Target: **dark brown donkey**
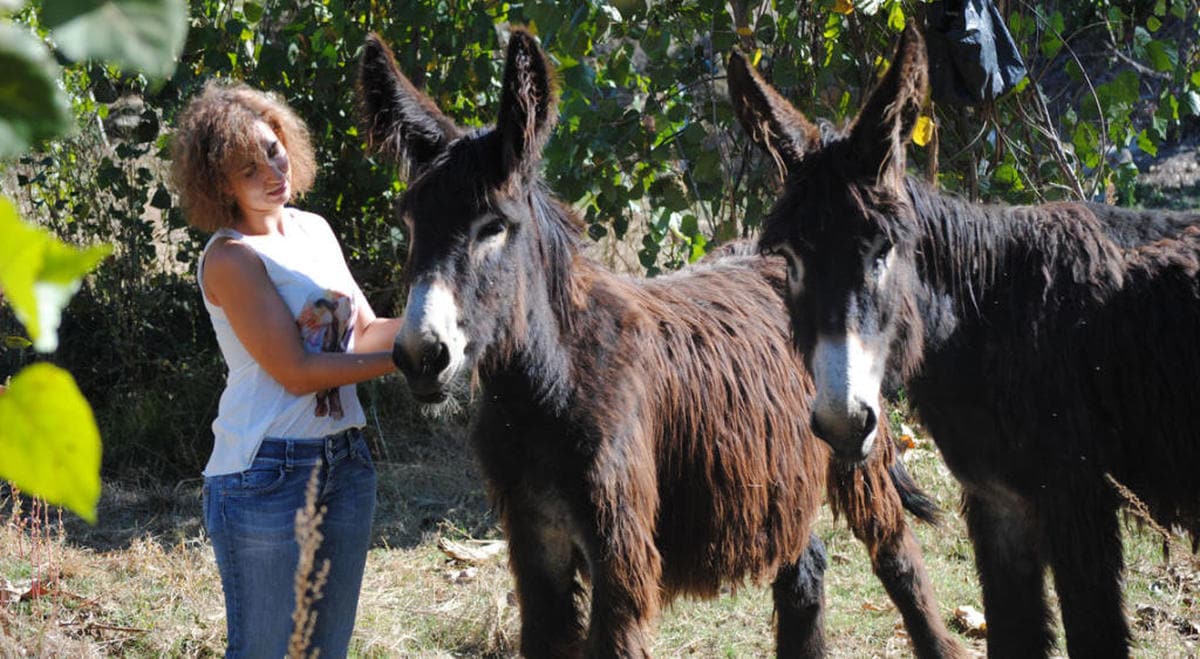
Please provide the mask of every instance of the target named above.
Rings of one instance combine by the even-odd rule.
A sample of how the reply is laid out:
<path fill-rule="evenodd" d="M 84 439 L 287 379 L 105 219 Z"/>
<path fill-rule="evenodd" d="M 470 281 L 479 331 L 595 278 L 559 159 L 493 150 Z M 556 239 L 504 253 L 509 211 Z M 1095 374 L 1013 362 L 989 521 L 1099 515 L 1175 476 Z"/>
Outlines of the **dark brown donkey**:
<path fill-rule="evenodd" d="M 1200 532 L 1200 349 L 1199 214 L 1126 211 L 1091 203 L 1059 203 L 1028 207 L 982 206 L 944 195 L 905 174 L 905 145 L 927 90 L 923 39 L 911 28 L 904 35 L 890 69 L 846 133 L 818 129 L 778 94 L 737 54 L 729 62 L 729 84 L 737 115 L 750 135 L 788 170 L 785 190 L 766 221 L 760 248 L 788 256 L 794 338 L 815 379 L 812 426 L 842 457 L 858 458 L 869 452 L 875 429 L 881 381 L 900 380 L 965 492 L 965 510 L 986 606 L 990 656 L 1039 657 L 1048 655 L 1055 641 L 1043 586 L 1047 567 L 1053 574 L 1072 657 L 1127 656 L 1130 642 L 1120 589 L 1122 562 L 1114 478 L 1137 494 L 1162 523 Z"/>
<path fill-rule="evenodd" d="M 888 450 L 856 469 L 830 460 L 830 450 L 807 431 L 812 385 L 790 347 L 782 294 L 783 260 L 735 255 L 652 281 L 614 276 L 579 251 L 580 219 L 547 191 L 538 173 L 541 150 L 555 123 L 556 100 L 547 59 L 527 32 L 515 30 L 509 44 L 497 127 L 469 132 L 458 128 L 400 73 L 389 50 L 376 36 L 367 41 L 360 65 L 360 92 L 373 148 L 408 164 L 411 183 L 399 210 L 411 243 L 405 271 L 411 290 L 393 355 L 417 399 L 437 404 L 459 376 L 475 373 L 481 390 L 471 439 L 508 540 L 522 618 L 521 651 L 529 656 L 646 656 L 659 606 L 678 595 L 714 597 L 722 583 L 773 581 L 779 654 L 790 656 L 822 655 L 823 545 L 809 531 L 827 487 L 832 504 L 869 548 L 875 569 L 900 609 L 921 656 L 955 655 L 960 649 L 941 623 L 916 544 L 900 509 L 904 497 L 924 515 L 931 511 Z M 583 611 L 585 601 L 577 573 L 591 583 L 590 613 Z"/>

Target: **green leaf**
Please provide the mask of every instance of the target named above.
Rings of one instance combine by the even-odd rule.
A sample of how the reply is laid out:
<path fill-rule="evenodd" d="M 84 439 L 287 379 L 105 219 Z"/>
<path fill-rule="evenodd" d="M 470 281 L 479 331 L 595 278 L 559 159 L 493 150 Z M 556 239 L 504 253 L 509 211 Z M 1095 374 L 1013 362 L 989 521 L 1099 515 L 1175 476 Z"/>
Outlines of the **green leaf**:
<path fill-rule="evenodd" d="M 32 346 L 32 343 L 27 339 L 21 336 L 11 335 L 3 337 L 3 343 L 6 348 L 11 349 L 24 349 Z"/>
<path fill-rule="evenodd" d="M 1072 143 L 1077 154 L 1088 168 L 1093 168 L 1100 164 L 1099 142 L 1099 136 L 1096 130 L 1090 123 L 1081 122 L 1076 125 L 1072 135 Z"/>
<path fill-rule="evenodd" d="M 57 348 L 57 331 L 61 318 L 61 311 L 78 288 L 82 277 L 112 251 L 108 245 L 97 245 L 82 250 L 63 243 L 47 231 L 21 222 L 14 204 L 0 195 L 0 236 L 5 237 L 0 243 L 0 286 L 18 318 L 25 326 L 37 351 L 50 352 Z"/>
<path fill-rule="evenodd" d="M 997 168 L 992 178 L 997 182 L 1004 185 L 1012 191 L 1019 191 L 1024 189 L 1024 185 L 1017 169 L 1011 164 L 1006 163 Z"/>
<path fill-rule="evenodd" d="M 40 497 L 53 504 L 65 506 L 92 524 L 96 519 L 96 504 L 100 494 L 101 441 L 92 411 L 69 372 L 47 363 L 36 363 L 18 372 L 0 398 L 0 478 L 11 482 L 22 490 Z"/>
<path fill-rule="evenodd" d="M 1063 45 L 1062 39 L 1054 32 L 1047 32 L 1043 37 L 1040 44 L 1040 48 L 1043 56 L 1049 59 L 1055 57 Z"/>
<path fill-rule="evenodd" d="M 251 2 L 247 1 L 243 7 L 243 13 L 247 21 L 251 23 L 256 23 L 261 20 L 264 13 L 264 9 L 262 5 L 256 2 Z"/>
<path fill-rule="evenodd" d="M 44 4 L 43 20 L 52 30 L 52 37 L 66 56 L 75 60 L 100 59 L 113 62 L 128 72 L 142 72 L 152 77 L 168 77 L 174 70 L 176 60 L 183 47 L 188 27 L 187 5 L 185 0 L 56 0 Z"/>
<path fill-rule="evenodd" d="M 0 115 L 0 160 L 16 156 L 40 141 L 68 132 L 73 125 L 69 99 L 56 83 L 61 73 L 49 51 L 35 37 L 11 24 L 0 23 Z"/>
<path fill-rule="evenodd" d="M 1154 141 L 1150 137 L 1147 130 L 1143 129 L 1138 135 L 1137 143 L 1140 149 L 1153 157 L 1157 155 L 1158 148 Z"/>
<path fill-rule="evenodd" d="M 1183 95 L 1183 106 L 1188 115 L 1195 117 L 1200 116 L 1200 94 L 1195 91 L 1189 91 Z"/>
<path fill-rule="evenodd" d="M 904 12 L 899 1 L 893 2 L 890 8 L 888 18 L 888 27 L 897 32 L 901 32 L 905 29 L 906 20 Z"/>
<path fill-rule="evenodd" d="M 1147 17 L 1146 26 L 1147 30 L 1151 32 L 1156 32 L 1160 29 L 1162 24 L 1161 20 L 1154 16 Z"/>
<path fill-rule="evenodd" d="M 163 210 L 171 208 L 172 199 L 170 194 L 164 185 L 160 184 L 157 189 L 150 202 L 151 206 L 158 209 Z"/>
<path fill-rule="evenodd" d="M 1147 43 L 1146 52 L 1154 69 L 1161 72 L 1166 72 L 1173 71 L 1178 61 L 1178 55 L 1172 44 L 1159 40 L 1154 40 Z"/>

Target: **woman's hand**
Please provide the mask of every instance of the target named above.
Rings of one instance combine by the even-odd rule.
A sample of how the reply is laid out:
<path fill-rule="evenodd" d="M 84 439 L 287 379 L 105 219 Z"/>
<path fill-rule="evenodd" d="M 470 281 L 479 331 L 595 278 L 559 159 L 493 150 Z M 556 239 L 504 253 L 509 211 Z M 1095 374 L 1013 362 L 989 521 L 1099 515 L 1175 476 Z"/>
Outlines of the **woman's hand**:
<path fill-rule="evenodd" d="M 363 309 L 370 318 L 364 323 L 361 312 L 355 327 L 359 334 L 355 353 L 310 353 L 303 348 L 300 332 L 289 310 L 270 280 L 260 258 L 250 247 L 236 240 L 226 239 L 213 244 L 205 257 L 201 274 L 206 295 L 210 301 L 223 309 L 236 336 L 255 361 L 291 394 L 304 395 L 325 389 L 359 382 L 391 372 L 395 369 L 390 356 L 391 340 L 385 336 L 395 320 L 375 318 L 368 305 Z M 390 329 L 393 338 L 397 329 Z"/>

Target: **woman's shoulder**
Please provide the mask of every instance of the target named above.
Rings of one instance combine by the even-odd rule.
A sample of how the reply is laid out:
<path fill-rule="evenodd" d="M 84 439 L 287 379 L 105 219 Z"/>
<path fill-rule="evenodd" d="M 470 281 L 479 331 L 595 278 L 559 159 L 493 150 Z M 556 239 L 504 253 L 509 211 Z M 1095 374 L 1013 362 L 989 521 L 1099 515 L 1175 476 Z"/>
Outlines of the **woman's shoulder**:
<path fill-rule="evenodd" d="M 203 275 L 206 283 L 215 276 L 220 279 L 228 275 L 243 274 L 249 271 L 258 271 L 264 269 L 261 260 L 254 249 L 239 237 L 231 236 L 218 236 L 206 250 L 203 263 Z"/>
<path fill-rule="evenodd" d="M 253 248 L 238 237 L 228 236 L 218 236 L 206 250 L 201 265 L 199 276 L 202 290 L 211 302 L 220 306 L 220 301 L 231 288 L 243 288 L 268 281 L 266 270 L 261 259 Z"/>

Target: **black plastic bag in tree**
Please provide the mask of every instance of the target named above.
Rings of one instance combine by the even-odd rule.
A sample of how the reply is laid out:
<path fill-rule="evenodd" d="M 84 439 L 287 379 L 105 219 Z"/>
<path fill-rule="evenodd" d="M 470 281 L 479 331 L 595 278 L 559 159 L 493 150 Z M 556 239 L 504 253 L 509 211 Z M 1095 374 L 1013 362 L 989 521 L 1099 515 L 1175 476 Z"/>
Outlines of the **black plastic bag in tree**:
<path fill-rule="evenodd" d="M 991 0 L 935 0 L 927 9 L 927 43 L 933 101 L 961 105 L 977 105 L 997 98 L 1017 85 L 1026 75 L 1025 65 L 1000 12 Z"/>

